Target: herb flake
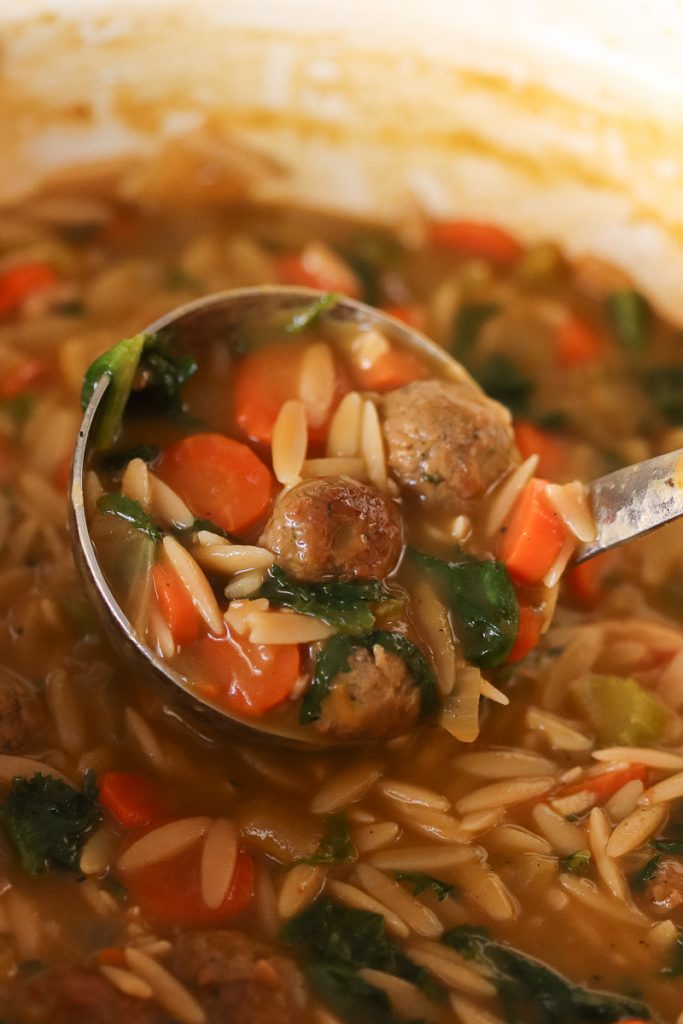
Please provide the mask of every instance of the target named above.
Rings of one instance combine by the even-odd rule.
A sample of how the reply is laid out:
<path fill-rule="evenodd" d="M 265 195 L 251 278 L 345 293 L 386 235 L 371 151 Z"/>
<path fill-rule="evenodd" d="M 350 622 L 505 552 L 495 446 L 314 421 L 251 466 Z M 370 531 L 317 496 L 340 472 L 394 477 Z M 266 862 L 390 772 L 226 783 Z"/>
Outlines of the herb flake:
<path fill-rule="evenodd" d="M 325 819 L 325 829 L 315 852 L 308 857 L 299 858 L 292 862 L 292 866 L 299 864 L 319 865 L 337 863 L 343 863 L 357 858 L 357 852 L 353 844 L 344 815 L 340 814 L 328 814 Z"/>
<path fill-rule="evenodd" d="M 452 895 L 456 892 L 456 886 L 452 884 L 444 882 L 430 875 L 419 872 L 395 872 L 396 880 L 408 882 L 413 886 L 412 895 L 417 896 L 426 891 L 433 891 L 438 902 L 442 902 Z"/>

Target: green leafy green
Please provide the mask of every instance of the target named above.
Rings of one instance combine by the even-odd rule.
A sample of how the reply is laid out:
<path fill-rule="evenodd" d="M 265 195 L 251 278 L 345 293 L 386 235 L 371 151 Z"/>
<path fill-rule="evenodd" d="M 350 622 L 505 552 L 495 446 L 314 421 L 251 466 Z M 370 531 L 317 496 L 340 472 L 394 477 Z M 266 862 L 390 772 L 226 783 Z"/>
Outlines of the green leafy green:
<path fill-rule="evenodd" d="M 162 538 L 161 532 L 154 521 L 144 510 L 139 502 L 122 494 L 109 493 L 101 496 L 97 502 L 98 511 L 103 515 L 110 515 L 121 519 L 130 524 L 133 528 L 146 535 L 156 542 L 160 542 Z"/>
<path fill-rule="evenodd" d="M 655 368 L 644 374 L 643 382 L 655 406 L 659 412 L 666 420 L 674 425 L 683 425 L 683 365 L 679 362 Z"/>
<path fill-rule="evenodd" d="M 389 599 L 390 594 L 380 581 L 375 580 L 359 583 L 334 581 L 328 583 L 308 584 L 300 583 L 289 578 L 279 566 L 273 566 L 269 572 L 260 591 L 260 596 L 267 598 L 271 604 L 292 609 L 302 614 L 313 616 L 335 627 L 342 633 L 361 634 L 370 631 L 376 622 L 370 604 L 379 604 Z"/>
<path fill-rule="evenodd" d="M 627 1017 L 650 1019 L 650 1013 L 646 1005 L 639 1001 L 588 989 L 572 983 L 558 973 L 536 960 L 525 956 L 511 948 L 491 940 L 486 929 L 465 925 L 451 930 L 443 936 L 443 941 L 462 955 L 488 968 L 509 1021 L 518 1024 L 588 1024 L 592 1022 L 615 1022 Z"/>
<path fill-rule="evenodd" d="M 471 368 L 475 378 L 487 394 L 509 408 L 514 415 L 521 416 L 528 412 L 529 401 L 534 389 L 534 383 L 531 378 L 521 372 L 505 355 L 497 353 L 492 355 L 482 363 Z"/>
<path fill-rule="evenodd" d="M 606 300 L 606 311 L 614 333 L 618 341 L 623 348 L 632 353 L 639 353 L 647 346 L 651 315 L 650 308 L 645 298 L 634 289 L 627 288 L 611 293 Z"/>
<path fill-rule="evenodd" d="M 327 898 L 322 898 L 286 924 L 280 934 L 285 942 L 298 948 L 313 964 L 323 968 L 354 970 L 367 967 L 398 976 L 419 986 L 429 995 L 440 997 L 443 991 L 432 982 L 427 973 L 408 958 L 386 935 L 384 918 L 378 914 L 339 906 Z M 355 1024 L 365 1023 L 365 1017 L 348 1018 Z"/>
<path fill-rule="evenodd" d="M 657 852 L 674 855 L 683 855 L 683 841 L 671 839 L 654 839 L 650 844 Z"/>
<path fill-rule="evenodd" d="M 123 340 L 95 360 L 86 372 L 81 393 L 81 406 L 86 409 L 102 376 L 110 378 L 109 387 L 100 405 L 98 420 L 93 429 L 93 439 L 97 448 L 107 448 L 114 442 L 138 367 L 143 349 L 148 340 L 145 334 L 138 334 L 131 338 Z"/>
<path fill-rule="evenodd" d="M 0 409 L 5 412 L 14 420 L 17 425 L 23 424 L 29 417 L 35 408 L 36 400 L 36 396 L 28 391 L 0 401 Z"/>
<path fill-rule="evenodd" d="M 340 300 L 340 296 L 335 293 L 326 293 L 305 306 L 298 309 L 292 314 L 289 323 L 284 327 L 285 332 L 290 334 L 297 333 L 311 326 L 325 313 L 334 307 Z"/>
<path fill-rule="evenodd" d="M 452 353 L 467 365 L 477 344 L 481 330 L 488 320 L 499 313 L 501 308 L 498 304 L 491 302 L 484 303 L 463 303 L 459 308 L 456 315 L 454 324 L 451 348 Z"/>
<path fill-rule="evenodd" d="M 438 901 L 443 902 L 456 891 L 456 886 L 452 884 L 444 882 L 430 875 L 419 872 L 396 872 L 395 877 L 400 881 L 405 881 L 411 883 L 413 887 L 413 895 L 416 896 L 425 891 L 432 890 L 435 894 Z"/>
<path fill-rule="evenodd" d="M 666 724 L 666 712 L 660 703 L 634 679 L 626 677 L 590 674 L 574 680 L 570 688 L 576 702 L 592 727 L 600 743 L 608 745 L 645 745 L 661 740 Z"/>
<path fill-rule="evenodd" d="M 19 856 L 24 870 L 32 874 L 44 873 L 52 867 L 77 869 L 81 849 L 86 838 L 101 817 L 97 801 L 98 793 L 94 773 L 88 772 L 81 792 L 53 776 L 36 773 L 31 779 L 19 776 L 13 779 L 6 800 L 0 808 L 0 821 Z"/>
<path fill-rule="evenodd" d="M 142 444 L 120 451 L 109 452 L 103 456 L 100 461 L 103 470 L 114 473 L 124 469 L 131 460 L 138 458 L 149 464 L 154 462 L 161 453 L 161 449 L 157 445 Z"/>
<path fill-rule="evenodd" d="M 171 351 L 172 337 L 169 330 L 150 335 L 140 334 L 122 341 L 96 359 L 86 372 L 81 393 L 82 408 L 87 407 L 98 383 L 103 376 L 111 380 L 99 408 L 97 421 L 93 429 L 93 440 L 98 449 L 108 448 L 114 443 L 138 370 L 144 371 L 144 388 L 162 393 L 168 412 L 176 412 L 182 408 L 181 397 L 182 387 L 197 370 L 197 364 L 192 356 L 178 356 Z"/>
<path fill-rule="evenodd" d="M 648 882 L 649 882 L 656 876 L 661 860 L 660 854 L 655 854 L 642 867 L 631 875 L 629 880 L 632 889 L 636 891 L 641 891 L 645 889 Z"/>
<path fill-rule="evenodd" d="M 392 1010 L 390 1000 L 384 991 L 364 980 L 352 969 L 342 964 L 321 962 L 310 965 L 305 970 L 306 977 L 312 991 L 342 1020 L 352 1024 L 405 1024 L 404 1018 L 396 1018 Z"/>
<path fill-rule="evenodd" d="M 462 646 L 464 656 L 467 661 L 482 668 L 491 668 L 502 663 L 514 645 L 519 625 L 519 606 L 512 583 L 502 562 L 477 559 L 460 554 L 457 561 L 450 562 L 413 550 L 413 557 L 434 579 L 441 593 L 442 599 L 451 611 L 454 629 Z"/>
<path fill-rule="evenodd" d="M 293 862 L 293 866 L 297 864 L 306 864 L 315 865 L 337 863 L 342 863 L 357 858 L 357 853 L 352 841 L 345 818 L 342 814 L 328 814 L 325 820 L 325 830 L 316 850 L 311 856 L 297 859 Z"/>
<path fill-rule="evenodd" d="M 322 701 L 329 695 L 332 682 L 337 674 L 351 672 L 349 659 L 355 647 L 370 650 L 377 644 L 404 660 L 420 693 L 420 708 L 422 716 L 428 716 L 437 712 L 440 706 L 438 686 L 426 658 L 413 643 L 401 634 L 378 630 L 367 635 L 354 637 L 338 634 L 326 641 L 318 655 L 312 680 L 301 701 L 299 721 L 304 725 L 320 718 Z"/>
<path fill-rule="evenodd" d="M 559 859 L 559 870 L 563 872 L 567 872 L 571 874 L 582 876 L 587 874 L 591 860 L 591 850 L 583 849 L 568 855 L 564 856 Z"/>

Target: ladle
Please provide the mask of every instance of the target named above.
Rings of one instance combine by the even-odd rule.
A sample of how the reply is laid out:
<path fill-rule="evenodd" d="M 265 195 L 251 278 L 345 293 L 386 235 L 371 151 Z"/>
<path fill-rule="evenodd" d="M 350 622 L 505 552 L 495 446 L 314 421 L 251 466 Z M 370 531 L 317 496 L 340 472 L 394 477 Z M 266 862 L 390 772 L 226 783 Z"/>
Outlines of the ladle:
<path fill-rule="evenodd" d="M 334 746 L 306 727 L 286 727 L 276 721 L 255 721 L 241 718 L 213 705 L 188 690 L 184 678 L 166 661 L 154 653 L 133 631 L 126 616 L 113 595 L 97 559 L 89 531 L 84 502 L 84 475 L 91 449 L 91 431 L 111 378 L 104 376 L 98 382 L 82 420 L 75 449 L 70 490 L 69 511 L 72 549 L 85 586 L 118 648 L 122 645 L 133 662 L 173 691 L 174 705 L 191 715 L 200 716 L 236 736 L 302 747 Z M 683 515 L 683 449 L 623 469 L 588 484 L 597 528 L 596 539 L 578 550 L 575 561 L 580 563 L 606 550 L 621 545 Z M 237 290 L 211 295 L 175 309 L 145 329 L 145 335 L 172 329 L 174 351 L 201 351 L 202 343 L 220 338 L 233 345 L 243 339 L 244 323 L 296 311 L 320 297 L 320 293 L 300 288 L 264 287 Z M 342 297 L 325 315 L 332 320 L 380 330 L 384 335 L 437 366 L 439 372 L 477 387 L 463 368 L 442 349 L 415 330 L 373 308 Z"/>

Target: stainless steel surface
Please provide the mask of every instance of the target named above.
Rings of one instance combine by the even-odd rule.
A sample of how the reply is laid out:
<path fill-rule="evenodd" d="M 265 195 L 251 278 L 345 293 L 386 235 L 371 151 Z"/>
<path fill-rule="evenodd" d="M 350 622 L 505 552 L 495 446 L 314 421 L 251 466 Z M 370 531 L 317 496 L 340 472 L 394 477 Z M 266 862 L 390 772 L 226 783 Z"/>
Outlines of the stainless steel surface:
<path fill-rule="evenodd" d="M 596 539 L 580 548 L 574 561 L 580 563 L 602 552 L 618 546 L 643 535 L 683 515 L 683 448 L 675 451 L 622 469 L 592 482 L 588 487 L 597 530 Z"/>
<path fill-rule="evenodd" d="M 335 745 L 350 746 L 349 742 L 328 742 L 312 727 L 287 728 L 275 721 L 257 722 L 216 707 L 189 690 L 185 679 L 153 651 L 134 633 L 126 616 L 116 600 L 101 569 L 91 540 L 85 508 L 83 479 L 90 452 L 90 436 L 100 405 L 109 385 L 109 378 L 103 377 L 97 385 L 84 415 L 75 449 L 70 487 L 69 518 L 71 541 L 76 563 L 88 592 L 113 643 L 128 659 L 135 670 L 144 672 L 171 693 L 174 705 L 236 738 L 262 739 L 270 743 L 309 748 L 328 748 Z M 265 287 L 235 290 L 206 297 L 176 309 L 147 327 L 143 333 L 151 334 L 172 326 L 175 351 L 199 350 L 205 340 L 225 337 L 226 343 L 238 335 L 245 318 L 256 314 L 265 317 L 302 306 L 320 296 L 318 292 L 300 288 Z M 388 336 L 437 364 L 440 372 L 466 383 L 478 392 L 479 388 L 459 364 L 426 338 L 404 324 L 354 300 L 343 298 L 325 315 L 333 320 L 378 327 Z"/>

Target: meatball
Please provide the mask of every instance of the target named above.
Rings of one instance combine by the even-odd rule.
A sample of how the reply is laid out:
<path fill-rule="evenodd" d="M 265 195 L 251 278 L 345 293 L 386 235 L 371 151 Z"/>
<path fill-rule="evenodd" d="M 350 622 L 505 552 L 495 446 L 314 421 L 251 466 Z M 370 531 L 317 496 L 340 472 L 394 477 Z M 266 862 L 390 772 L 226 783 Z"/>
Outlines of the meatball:
<path fill-rule="evenodd" d="M 42 705 L 30 683 L 6 670 L 0 670 L 0 753 L 11 754 L 23 752 L 32 738 L 46 726 L 46 716 Z"/>
<path fill-rule="evenodd" d="M 654 877 L 648 885 L 647 894 L 652 904 L 662 912 L 668 914 L 683 906 L 683 864 L 679 861 L 671 859 L 665 859 L 660 864 Z"/>
<path fill-rule="evenodd" d="M 330 693 L 321 704 L 321 715 L 317 722 L 317 729 L 326 735 L 344 739 L 374 739 L 409 731 L 416 723 L 421 711 L 420 692 L 404 660 L 397 654 L 387 651 L 380 645 L 375 645 L 371 651 L 364 648 L 355 648 L 349 657 L 349 671 L 341 671 L 331 680 Z"/>
<path fill-rule="evenodd" d="M 205 1011 L 208 1024 L 221 1024 L 226 1021 L 236 1024 L 292 1024 L 300 1018 L 304 1000 L 303 980 L 292 960 L 275 954 L 265 945 L 237 931 L 224 930 L 181 934 L 175 945 L 167 966 L 193 992 Z"/>
<path fill-rule="evenodd" d="M 259 542 L 272 551 L 283 570 L 300 581 L 353 580 L 382 579 L 394 568 L 400 556 L 402 544 L 401 520 L 398 506 L 374 487 L 342 477 L 306 480 L 283 494 L 277 503 Z"/>
<path fill-rule="evenodd" d="M 286 957 L 273 954 L 267 946 L 236 931 L 219 930 L 210 932 L 187 932 L 178 938 L 165 965 L 189 990 L 205 1012 L 207 1024 L 289 1024 L 295 1024 L 300 1018 L 304 1003 L 304 988 L 300 973 L 292 961 Z M 56 1024 L 170 1024 L 175 1018 L 164 1010 L 153 1000 L 143 1001 L 123 994 L 97 971 L 73 967 L 49 970 L 36 975 L 19 984 L 14 994 L 15 1005 L 7 1009 L 20 1024 L 35 1024 L 47 1020 Z"/>
<path fill-rule="evenodd" d="M 402 490 L 421 499 L 428 508 L 458 513 L 467 511 L 469 502 L 480 497 L 517 459 L 509 413 L 503 406 L 454 381 L 418 381 L 391 392 L 383 398 L 381 409 L 388 464 Z"/>

